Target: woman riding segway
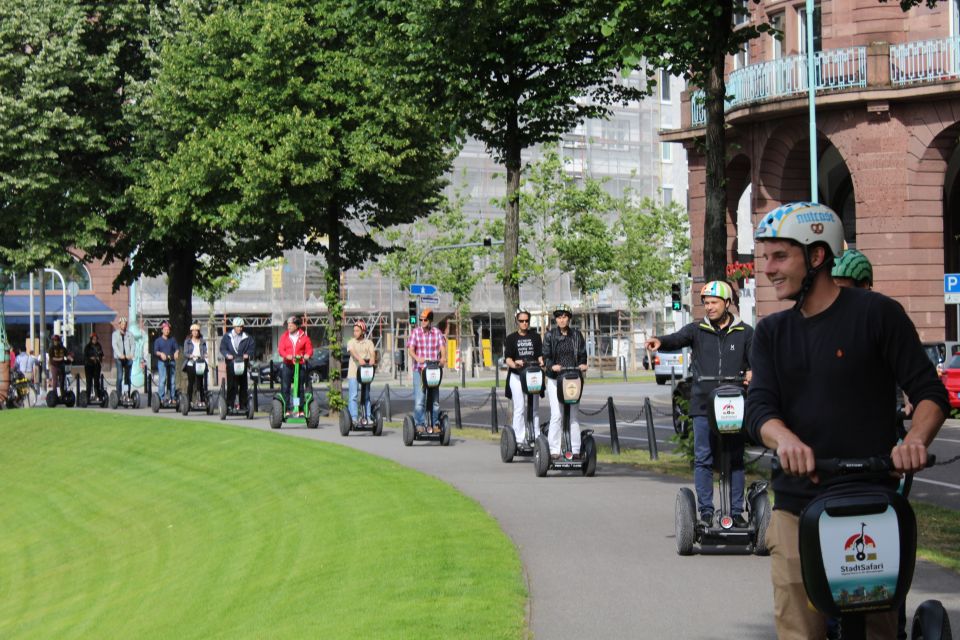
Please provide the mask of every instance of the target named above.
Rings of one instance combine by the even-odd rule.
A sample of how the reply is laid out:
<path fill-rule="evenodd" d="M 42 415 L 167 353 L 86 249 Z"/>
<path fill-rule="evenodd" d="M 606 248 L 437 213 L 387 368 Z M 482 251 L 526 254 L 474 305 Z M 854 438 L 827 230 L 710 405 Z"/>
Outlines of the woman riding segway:
<path fill-rule="evenodd" d="M 76 399 L 74 394 L 66 385 L 66 368 L 72 361 L 72 356 L 63 344 L 59 335 L 53 334 L 49 351 L 51 381 L 53 386 L 47 395 L 47 406 L 55 407 L 59 401 L 72 408 Z"/>
<path fill-rule="evenodd" d="M 91 389 L 97 398 L 96 403 L 103 407 L 107 406 L 107 394 L 102 376 L 102 362 L 104 355 L 103 348 L 99 342 L 98 335 L 94 332 L 90 336 L 87 344 L 84 349 L 84 365 L 86 384 L 86 390 L 78 400 L 78 404 L 82 407 L 88 406 L 91 402 Z"/>
<path fill-rule="evenodd" d="M 382 429 L 382 419 L 374 414 L 370 397 L 370 389 L 376 366 L 376 349 L 374 343 L 366 335 L 367 328 L 364 320 L 356 319 L 353 328 L 353 337 L 347 342 L 347 351 L 349 355 L 348 378 L 348 412 L 340 412 L 340 433 L 345 436 L 353 429 L 371 429 L 374 435 L 380 435 L 379 425 Z"/>
<path fill-rule="evenodd" d="M 184 360 L 183 371 L 187 374 L 188 384 L 187 395 L 180 398 L 180 410 L 183 415 L 187 415 L 191 409 L 205 410 L 208 414 L 212 413 L 212 405 L 209 401 L 207 378 L 207 344 L 200 332 L 200 325 L 195 323 L 190 326 L 190 334 L 184 342 L 183 347 Z M 195 402 L 194 397 L 195 390 L 199 399 Z"/>
<path fill-rule="evenodd" d="M 505 462 L 510 462 L 517 453 L 524 455 L 532 455 L 534 442 L 540 430 L 540 423 L 538 410 L 540 397 L 544 394 L 542 381 L 543 353 L 542 341 L 538 333 L 530 330 L 531 313 L 521 307 L 514 315 L 519 329 L 505 339 L 505 359 L 508 369 L 504 395 L 513 402 L 512 429 L 504 429 L 501 436 L 501 459 Z M 528 383 L 540 381 L 539 388 L 531 389 Z"/>
<path fill-rule="evenodd" d="M 219 350 L 225 364 L 226 376 L 226 385 L 221 384 L 221 390 L 218 403 L 219 414 L 222 420 L 229 415 L 240 415 L 253 419 L 253 405 L 248 395 L 247 378 L 250 362 L 253 355 L 255 346 L 253 337 L 244 332 L 245 322 L 243 318 L 235 317 L 232 323 L 232 330 L 221 338 Z"/>
<path fill-rule="evenodd" d="M 576 403 L 561 404 L 557 389 L 558 381 L 562 372 L 574 369 L 579 370 L 581 379 L 587 368 L 587 343 L 580 331 L 569 326 L 574 314 L 569 305 L 559 303 L 553 311 L 553 317 L 558 325 L 549 330 L 543 341 L 543 363 L 547 370 L 547 397 L 550 401 L 550 427 L 547 433 L 547 441 L 550 447 L 550 461 L 558 460 L 563 456 L 567 461 L 580 459 L 580 422 L 577 416 L 578 412 Z M 560 438 L 563 427 L 564 411 L 569 411 L 570 429 L 570 450 L 562 451 Z"/>
<path fill-rule="evenodd" d="M 314 396 L 311 386 L 309 391 L 304 390 L 309 378 L 308 361 L 313 352 L 312 342 L 302 327 L 302 319 L 295 314 L 287 318 L 287 331 L 279 338 L 278 351 L 282 359 L 281 380 L 281 393 L 276 396 L 272 402 L 269 420 L 271 428 L 279 428 L 283 422 L 305 423 L 308 428 L 317 428 L 319 421 L 319 403 Z M 304 411 L 305 406 L 308 413 Z"/>

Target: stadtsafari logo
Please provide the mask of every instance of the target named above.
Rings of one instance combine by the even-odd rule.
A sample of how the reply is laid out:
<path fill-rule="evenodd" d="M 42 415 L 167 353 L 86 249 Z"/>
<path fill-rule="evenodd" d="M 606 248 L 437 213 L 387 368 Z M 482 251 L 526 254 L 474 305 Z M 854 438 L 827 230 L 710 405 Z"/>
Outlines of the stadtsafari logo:
<path fill-rule="evenodd" d="M 736 406 L 731 402 L 727 402 L 722 405 L 721 410 L 721 417 L 733 419 L 738 417 L 738 412 Z"/>
<path fill-rule="evenodd" d="M 571 399 L 575 399 L 578 394 L 579 386 L 576 381 L 572 381 L 564 384 L 564 394 L 566 398 Z"/>
<path fill-rule="evenodd" d="M 883 562 L 879 561 L 877 542 L 866 532 L 867 524 L 861 521 L 860 531 L 849 536 L 844 543 L 844 557 L 845 563 L 840 567 L 841 573 L 845 575 L 879 573 L 883 571 Z"/>

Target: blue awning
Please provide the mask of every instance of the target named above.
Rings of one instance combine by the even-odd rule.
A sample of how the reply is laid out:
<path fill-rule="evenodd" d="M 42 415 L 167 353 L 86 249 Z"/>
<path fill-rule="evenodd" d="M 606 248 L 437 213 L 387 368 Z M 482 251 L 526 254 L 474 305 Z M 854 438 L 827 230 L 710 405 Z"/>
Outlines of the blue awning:
<path fill-rule="evenodd" d="M 76 323 L 81 324 L 112 322 L 116 316 L 116 312 L 101 301 L 95 294 L 80 294 L 73 300 L 73 310 Z M 30 295 L 12 295 L 8 294 L 3 297 L 5 319 L 8 324 L 23 325 L 30 324 Z M 45 310 L 47 323 L 51 324 L 62 316 L 63 296 L 58 294 L 47 292 L 45 304 Z M 34 306 L 35 322 L 39 321 L 39 295 L 34 296 Z M 70 311 L 71 299 L 67 296 L 67 311 Z"/>

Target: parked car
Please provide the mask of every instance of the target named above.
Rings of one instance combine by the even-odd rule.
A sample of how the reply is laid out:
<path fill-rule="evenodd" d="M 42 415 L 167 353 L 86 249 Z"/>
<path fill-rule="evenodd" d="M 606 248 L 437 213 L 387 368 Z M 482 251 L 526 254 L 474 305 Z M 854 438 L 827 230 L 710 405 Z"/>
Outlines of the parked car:
<path fill-rule="evenodd" d="M 688 368 L 689 364 L 689 350 L 682 350 L 680 351 L 659 351 L 654 354 L 654 372 L 657 385 L 664 385 L 671 376 L 678 380 L 685 377 L 686 369 L 684 365 L 685 360 Z"/>
<path fill-rule="evenodd" d="M 941 380 L 947 390 L 951 407 L 960 409 L 960 355 L 954 355 L 942 370 Z"/>
<path fill-rule="evenodd" d="M 936 368 L 938 375 L 942 375 L 945 365 L 953 359 L 960 351 L 960 342 L 954 341 L 939 341 L 935 342 L 924 342 L 922 346 L 927 355 Z"/>
<path fill-rule="evenodd" d="M 328 347 L 314 349 L 312 357 L 307 362 L 307 369 L 314 383 L 319 383 L 325 381 L 329 378 L 329 369 L 330 351 Z M 281 359 L 277 353 L 273 358 L 273 379 L 276 384 L 281 383 Z M 259 373 L 260 379 L 264 384 L 269 383 L 271 368 L 269 361 L 259 366 Z M 341 357 L 341 379 L 346 380 L 349 363 L 349 356 L 345 350 Z"/>

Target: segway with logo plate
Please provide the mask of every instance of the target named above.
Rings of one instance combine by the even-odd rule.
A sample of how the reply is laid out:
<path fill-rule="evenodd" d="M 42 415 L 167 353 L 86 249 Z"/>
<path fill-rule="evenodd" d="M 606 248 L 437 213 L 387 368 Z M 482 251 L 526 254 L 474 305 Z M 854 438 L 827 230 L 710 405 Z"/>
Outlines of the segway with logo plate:
<path fill-rule="evenodd" d="M 542 368 L 538 365 L 529 365 L 512 375 L 518 375 L 525 400 L 525 429 L 524 440 L 518 443 L 512 426 L 504 429 L 501 434 L 500 449 L 502 462 L 510 463 L 516 455 L 527 457 L 534 456 L 537 435 L 534 428 L 534 398 L 543 392 L 544 382 L 544 374 Z M 515 403 L 520 399 L 514 399 Z"/>
<path fill-rule="evenodd" d="M 573 406 L 579 404 L 583 388 L 583 376 L 579 368 L 564 368 L 558 373 L 556 389 L 559 401 L 562 407 L 561 454 L 556 460 L 551 458 L 547 434 L 542 433 L 536 438 L 534 450 L 534 469 L 537 477 L 544 477 L 550 469 L 563 470 L 579 470 L 584 476 L 593 477 L 596 470 L 596 448 L 592 429 L 581 430 L 581 451 L 579 455 L 573 455 L 571 440 L 570 412 Z"/>
<path fill-rule="evenodd" d="M 270 428 L 279 429 L 283 423 L 292 424 L 305 424 L 307 428 L 314 429 L 318 427 L 320 415 L 320 404 L 319 399 L 314 392 L 307 368 L 306 356 L 298 355 L 293 359 L 293 378 L 290 391 L 290 406 L 287 407 L 285 399 L 282 393 L 276 394 L 272 400 L 269 418 Z M 306 375 L 305 389 L 301 398 L 299 380 L 302 375 Z"/>
<path fill-rule="evenodd" d="M 366 407 L 375 375 L 375 366 L 370 363 L 369 358 L 357 367 L 357 378 L 359 386 L 359 394 L 358 421 L 354 424 L 348 410 L 341 410 L 339 420 L 340 434 L 347 437 L 351 431 L 369 431 L 375 436 L 381 436 L 383 427 L 383 418 L 380 412 L 379 404 L 371 406 L 371 415 L 367 415 Z"/>
<path fill-rule="evenodd" d="M 208 375 L 207 362 L 199 358 L 192 358 L 188 366 L 193 366 L 195 377 L 194 396 L 188 398 L 186 394 L 181 394 L 179 398 L 179 410 L 182 415 L 186 416 L 191 411 L 202 411 L 211 416 L 213 412 L 213 405 L 210 401 L 210 395 L 208 387 Z"/>
<path fill-rule="evenodd" d="M 766 481 L 753 482 L 747 491 L 744 512 L 747 516 L 747 527 L 736 527 L 732 511 L 732 477 L 734 456 L 742 451 L 740 442 L 745 406 L 745 393 L 742 377 L 725 377 L 703 376 L 699 380 L 725 383 L 710 392 L 708 407 L 708 419 L 712 434 L 711 442 L 718 479 L 719 507 L 711 524 L 706 526 L 697 520 L 698 507 L 694 492 L 688 487 L 681 488 L 677 495 L 675 506 L 675 526 L 677 550 L 680 555 L 689 555 L 697 544 L 748 546 L 756 555 L 767 555 L 766 536 L 771 511 Z"/>
<path fill-rule="evenodd" d="M 433 420 L 433 406 L 439 402 L 439 389 L 442 379 L 443 369 L 438 361 L 426 361 L 420 372 L 420 382 L 423 386 L 425 391 L 425 417 L 426 423 L 422 428 L 415 425 L 413 416 L 409 415 L 405 416 L 403 423 L 403 442 L 405 446 L 411 446 L 414 441 L 439 441 L 442 446 L 449 446 L 451 436 L 447 413 L 439 410 L 437 420 Z"/>
<path fill-rule="evenodd" d="M 915 567 L 917 536 L 915 515 L 907 499 L 898 493 L 890 481 L 893 465 L 889 455 L 863 459 L 816 459 L 815 467 L 822 480 L 823 491 L 804 508 L 799 521 L 800 558 L 803 581 L 809 600 L 819 611 L 840 621 L 840 633 L 844 640 L 866 639 L 865 614 L 892 611 L 902 606 L 910 587 Z M 941 602 L 929 599 L 919 606 L 913 618 L 911 637 L 942 640 L 951 638 L 949 619 Z M 934 465 L 934 455 L 929 455 L 927 467 Z"/>
<path fill-rule="evenodd" d="M 162 409 L 172 409 L 176 411 L 180 411 L 180 391 L 175 389 L 172 397 L 169 396 L 163 399 L 160 398 L 159 388 L 158 390 L 149 394 L 150 398 L 150 404 L 152 412 L 157 413 Z M 169 387 L 171 381 L 175 380 L 176 370 L 176 364 L 174 360 L 158 360 L 158 367 L 166 367 L 166 377 Z"/>
<path fill-rule="evenodd" d="M 218 413 L 221 420 L 225 420 L 229 416 L 241 416 L 251 420 L 254 416 L 254 405 L 251 392 L 248 390 L 246 401 L 242 402 L 240 397 L 239 382 L 237 381 L 237 392 L 233 403 L 229 404 L 227 398 L 227 381 L 223 378 L 220 385 L 217 404 Z M 226 361 L 226 366 L 232 368 L 235 379 L 247 375 L 249 363 L 244 359 L 234 359 Z"/>

